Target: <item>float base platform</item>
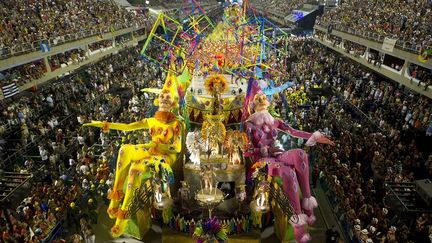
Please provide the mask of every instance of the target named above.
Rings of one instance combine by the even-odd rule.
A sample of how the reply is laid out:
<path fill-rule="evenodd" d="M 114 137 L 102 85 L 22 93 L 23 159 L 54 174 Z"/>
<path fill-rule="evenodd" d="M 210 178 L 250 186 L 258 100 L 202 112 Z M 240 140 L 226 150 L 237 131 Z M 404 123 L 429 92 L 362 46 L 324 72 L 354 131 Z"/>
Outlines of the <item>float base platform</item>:
<path fill-rule="evenodd" d="M 163 229 L 162 238 L 162 243 L 195 243 L 191 235 L 189 235 L 182 233 L 166 228 Z M 250 232 L 250 233 L 239 235 L 235 235 L 229 236 L 228 243 L 261 243 L 260 234 L 257 232 Z"/>

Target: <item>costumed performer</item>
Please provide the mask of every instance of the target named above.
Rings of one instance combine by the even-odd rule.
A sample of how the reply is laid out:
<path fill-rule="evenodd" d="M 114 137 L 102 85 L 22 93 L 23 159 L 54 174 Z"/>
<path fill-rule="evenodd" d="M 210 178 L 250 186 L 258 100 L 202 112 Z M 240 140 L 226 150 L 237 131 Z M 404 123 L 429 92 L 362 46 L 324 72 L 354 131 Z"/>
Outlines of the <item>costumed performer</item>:
<path fill-rule="evenodd" d="M 221 75 L 213 75 L 205 81 L 205 86 L 207 91 L 212 94 L 213 99 L 212 110 L 211 114 L 206 115 L 201 130 L 201 135 L 207 146 L 207 153 L 209 158 L 212 151 L 217 152 L 214 154 L 222 154 L 222 147 L 225 141 L 226 131 L 223 121 L 225 119 L 224 115 L 221 111 L 221 93 L 224 93 L 228 87 L 226 79 Z"/>
<path fill-rule="evenodd" d="M 102 128 L 105 132 L 109 130 L 132 131 L 144 129 L 149 129 L 152 137 L 150 143 L 146 144 L 124 144 L 120 148 L 116 166 L 116 173 L 114 185 L 112 191 L 107 197 L 111 200 L 107 211 L 110 218 L 116 219 L 116 223 L 111 229 L 113 237 L 118 237 L 124 233 L 127 224 L 130 217 L 128 214 L 128 207 L 132 203 L 135 190 L 141 187 L 143 175 L 149 170 L 149 165 L 162 165 L 163 168 L 172 173 L 170 166 L 176 161 L 178 153 L 181 153 L 181 137 L 182 125 L 175 114 L 170 111 L 178 104 L 175 95 L 172 80 L 168 78 L 158 98 L 155 102 L 159 107 L 154 117 L 135 122 L 129 124 L 94 121 L 83 125 Z M 126 190 L 122 191 L 125 183 L 127 183 Z M 160 166 L 153 166 L 157 168 Z"/>

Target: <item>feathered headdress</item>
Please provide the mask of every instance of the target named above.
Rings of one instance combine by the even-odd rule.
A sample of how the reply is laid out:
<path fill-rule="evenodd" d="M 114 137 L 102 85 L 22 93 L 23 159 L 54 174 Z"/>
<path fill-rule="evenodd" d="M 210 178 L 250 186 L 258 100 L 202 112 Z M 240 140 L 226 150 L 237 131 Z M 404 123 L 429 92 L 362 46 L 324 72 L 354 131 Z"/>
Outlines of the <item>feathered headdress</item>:
<path fill-rule="evenodd" d="M 227 81 L 224 76 L 220 75 L 212 75 L 214 76 L 210 76 L 205 82 L 205 87 L 206 89 L 210 94 L 213 93 L 214 87 L 217 85 L 221 86 L 220 87 L 219 93 L 224 93 L 228 87 L 228 85 Z"/>

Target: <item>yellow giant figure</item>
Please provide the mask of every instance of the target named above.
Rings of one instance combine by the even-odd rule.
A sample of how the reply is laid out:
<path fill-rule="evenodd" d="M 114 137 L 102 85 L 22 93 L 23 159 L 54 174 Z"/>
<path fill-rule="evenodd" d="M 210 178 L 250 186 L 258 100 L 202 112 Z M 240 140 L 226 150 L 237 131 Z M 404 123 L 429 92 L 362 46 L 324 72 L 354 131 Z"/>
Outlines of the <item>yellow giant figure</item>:
<path fill-rule="evenodd" d="M 142 177 L 149 169 L 149 165 L 162 163 L 163 167 L 170 169 L 170 167 L 175 161 L 182 148 L 181 141 L 182 124 L 171 110 L 178 104 L 169 88 L 164 87 L 155 102 L 159 107 L 154 117 L 128 124 L 94 121 L 83 125 L 102 128 L 105 131 L 109 130 L 132 131 L 144 129 L 149 129 L 152 137 L 150 143 L 146 144 L 126 144 L 121 146 L 116 166 L 116 172 L 114 185 L 112 191 L 108 197 L 111 201 L 108 209 L 108 213 L 111 218 L 116 219 L 116 223 L 111 230 L 113 236 L 118 237 L 123 234 L 129 220 L 128 209 L 133 200 L 134 192 L 142 186 Z"/>

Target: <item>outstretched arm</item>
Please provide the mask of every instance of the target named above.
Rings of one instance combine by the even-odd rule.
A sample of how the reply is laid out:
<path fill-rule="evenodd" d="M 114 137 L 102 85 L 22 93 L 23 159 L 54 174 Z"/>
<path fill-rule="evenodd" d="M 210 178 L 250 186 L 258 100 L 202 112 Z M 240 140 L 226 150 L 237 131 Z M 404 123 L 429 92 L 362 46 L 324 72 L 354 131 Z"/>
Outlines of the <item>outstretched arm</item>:
<path fill-rule="evenodd" d="M 83 124 L 83 126 L 88 127 L 96 127 L 101 128 L 105 131 L 111 130 L 115 130 L 126 131 L 126 132 L 144 129 L 149 127 L 147 119 L 144 119 L 139 121 L 127 124 L 123 123 L 114 123 L 103 121 L 92 121 L 91 123 L 87 123 Z"/>
<path fill-rule="evenodd" d="M 320 132 L 316 130 L 313 134 L 308 132 L 297 130 L 280 120 L 278 120 L 278 128 L 290 134 L 291 136 L 300 138 L 307 139 L 306 145 L 309 146 L 313 146 L 317 144 L 315 143 L 321 143 L 325 144 L 334 145 L 334 142 L 332 141 Z"/>
<path fill-rule="evenodd" d="M 312 133 L 306 132 L 299 130 L 297 130 L 293 128 L 287 124 L 280 120 L 275 120 L 275 122 L 278 122 L 278 128 L 286 132 L 290 135 L 294 137 L 305 139 L 309 139 L 312 135 Z"/>

